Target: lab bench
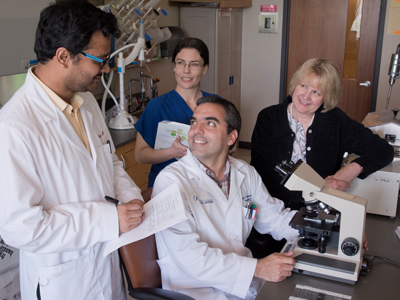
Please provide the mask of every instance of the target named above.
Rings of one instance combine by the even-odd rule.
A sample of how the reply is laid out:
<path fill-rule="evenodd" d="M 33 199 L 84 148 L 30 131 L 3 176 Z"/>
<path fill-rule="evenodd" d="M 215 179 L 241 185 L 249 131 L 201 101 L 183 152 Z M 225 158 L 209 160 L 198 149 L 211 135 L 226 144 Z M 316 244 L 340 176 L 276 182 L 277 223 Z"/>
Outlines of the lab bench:
<path fill-rule="evenodd" d="M 120 160 L 124 163 L 124 168 L 128 174 L 136 184 L 142 191 L 147 188 L 149 171 L 150 173 L 151 164 L 140 164 L 136 161 L 135 156 L 136 135 L 137 133 L 135 129 L 125 130 L 119 130 L 109 129 L 110 133 L 114 143 L 116 150 L 116 154 Z"/>
<path fill-rule="evenodd" d="M 400 286 L 399 282 L 400 268 L 375 257 L 372 266 L 365 276 L 359 276 L 358 281 L 353 285 L 316 277 L 294 273 L 290 277 L 283 281 L 277 283 L 269 282 L 265 282 L 256 299 L 264 300 L 273 299 L 273 300 L 288 299 L 292 294 L 297 284 L 308 286 L 332 292 L 352 296 L 351 300 L 399 299 L 400 291 Z M 389 259 L 398 263 L 400 260 L 400 241 L 395 232 L 396 228 L 400 225 L 400 206 L 397 205 L 397 218 L 392 218 L 385 216 L 367 214 L 365 231 L 368 241 L 368 246 L 369 250 L 364 254 L 368 256 L 373 255 Z"/>

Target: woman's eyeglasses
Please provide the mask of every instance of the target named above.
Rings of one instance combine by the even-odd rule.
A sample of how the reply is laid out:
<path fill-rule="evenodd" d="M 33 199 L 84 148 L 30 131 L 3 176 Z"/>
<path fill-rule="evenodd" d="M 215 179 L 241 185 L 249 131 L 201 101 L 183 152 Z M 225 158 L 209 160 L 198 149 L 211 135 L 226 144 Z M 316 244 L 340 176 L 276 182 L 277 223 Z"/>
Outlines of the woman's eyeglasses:
<path fill-rule="evenodd" d="M 176 68 L 181 70 L 186 68 L 187 65 L 189 66 L 189 69 L 194 70 L 192 71 L 198 70 L 205 65 L 202 65 L 198 62 L 192 62 L 188 63 L 188 65 L 185 61 L 179 60 L 175 62 L 174 63 L 174 64 Z"/>

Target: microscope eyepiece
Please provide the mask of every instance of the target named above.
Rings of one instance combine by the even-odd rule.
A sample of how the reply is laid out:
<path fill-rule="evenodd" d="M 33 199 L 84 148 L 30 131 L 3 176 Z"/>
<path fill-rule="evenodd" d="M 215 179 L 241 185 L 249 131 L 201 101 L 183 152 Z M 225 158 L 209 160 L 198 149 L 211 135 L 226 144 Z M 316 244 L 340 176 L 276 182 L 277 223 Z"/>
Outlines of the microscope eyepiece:
<path fill-rule="evenodd" d="M 289 178 L 297 168 L 301 165 L 302 161 L 303 160 L 300 160 L 296 163 L 292 162 L 294 161 L 289 161 L 285 160 L 281 163 L 275 166 L 274 170 L 280 174 L 283 178 L 284 179 L 280 182 L 283 186 Z"/>
<path fill-rule="evenodd" d="M 283 177 L 285 177 L 290 171 L 290 166 L 289 168 L 286 164 L 282 163 L 277 165 L 276 165 L 274 169 L 276 171 Z"/>

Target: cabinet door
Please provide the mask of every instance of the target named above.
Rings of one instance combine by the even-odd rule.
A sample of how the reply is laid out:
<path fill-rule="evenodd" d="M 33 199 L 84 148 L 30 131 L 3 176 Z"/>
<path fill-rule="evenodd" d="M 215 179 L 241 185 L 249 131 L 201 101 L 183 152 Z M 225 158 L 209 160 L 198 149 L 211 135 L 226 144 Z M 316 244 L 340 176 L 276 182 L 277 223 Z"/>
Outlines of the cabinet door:
<path fill-rule="evenodd" d="M 240 109 L 241 65 L 242 21 L 242 9 L 238 8 L 221 8 L 217 9 L 213 8 L 185 7 L 180 7 L 180 25 L 186 36 L 201 38 L 209 48 L 210 58 L 209 70 L 206 75 L 202 77 L 200 88 L 204 91 L 216 94 L 234 103 L 237 108 Z"/>
<path fill-rule="evenodd" d="M 230 55 L 230 73 L 232 77 L 231 82 L 229 96 L 230 101 L 235 104 L 236 108 L 240 111 L 241 80 L 241 59 L 242 37 L 242 9 L 232 9 L 231 28 L 230 36 L 231 34 Z"/>
<path fill-rule="evenodd" d="M 216 68 L 215 62 L 216 60 L 215 42 L 216 30 L 216 19 L 217 9 L 213 8 L 206 8 L 180 7 L 180 28 L 184 31 L 185 37 L 193 37 L 201 39 L 207 46 L 209 51 L 209 67 L 207 73 L 201 78 L 200 89 L 206 92 L 216 94 L 215 76 Z"/>
<path fill-rule="evenodd" d="M 218 29 L 217 34 L 217 94 L 222 97 L 229 100 L 234 103 L 238 110 L 240 109 L 240 97 L 241 75 L 241 52 L 242 30 L 242 9 L 219 9 L 218 13 L 217 24 Z"/>
<path fill-rule="evenodd" d="M 136 162 L 135 155 L 135 147 L 136 141 L 134 141 L 118 148 L 117 148 L 115 153 L 120 160 L 124 163 L 125 170 L 135 183 L 143 192 L 147 187 L 148 179 L 149 171 L 150 173 L 151 164 L 140 164 Z"/>
<path fill-rule="evenodd" d="M 216 71 L 217 77 L 216 83 L 217 85 L 217 94 L 223 98 L 230 100 L 230 94 L 231 74 L 230 70 L 231 46 L 231 9 L 218 9 L 217 28 L 217 73 Z"/>

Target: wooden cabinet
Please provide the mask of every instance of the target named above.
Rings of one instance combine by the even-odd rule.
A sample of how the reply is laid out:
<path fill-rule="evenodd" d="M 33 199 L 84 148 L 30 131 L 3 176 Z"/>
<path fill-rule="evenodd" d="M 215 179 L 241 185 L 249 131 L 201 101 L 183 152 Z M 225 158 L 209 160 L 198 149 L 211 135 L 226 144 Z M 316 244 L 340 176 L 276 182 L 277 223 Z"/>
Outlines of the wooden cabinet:
<path fill-rule="evenodd" d="M 140 164 L 136 162 L 135 155 L 135 150 L 136 140 L 127 144 L 116 149 L 116 154 L 121 161 L 124 162 L 125 170 L 136 184 L 142 191 L 147 188 L 149 171 L 150 173 L 151 164 Z"/>
<path fill-rule="evenodd" d="M 186 36 L 199 38 L 205 42 L 208 47 L 210 55 L 209 68 L 206 75 L 202 77 L 200 88 L 206 92 L 216 94 L 234 103 L 238 110 L 240 109 L 241 67 L 242 29 L 242 16 L 243 10 L 240 8 L 212 8 L 190 7 L 180 7 L 180 25 Z"/>

